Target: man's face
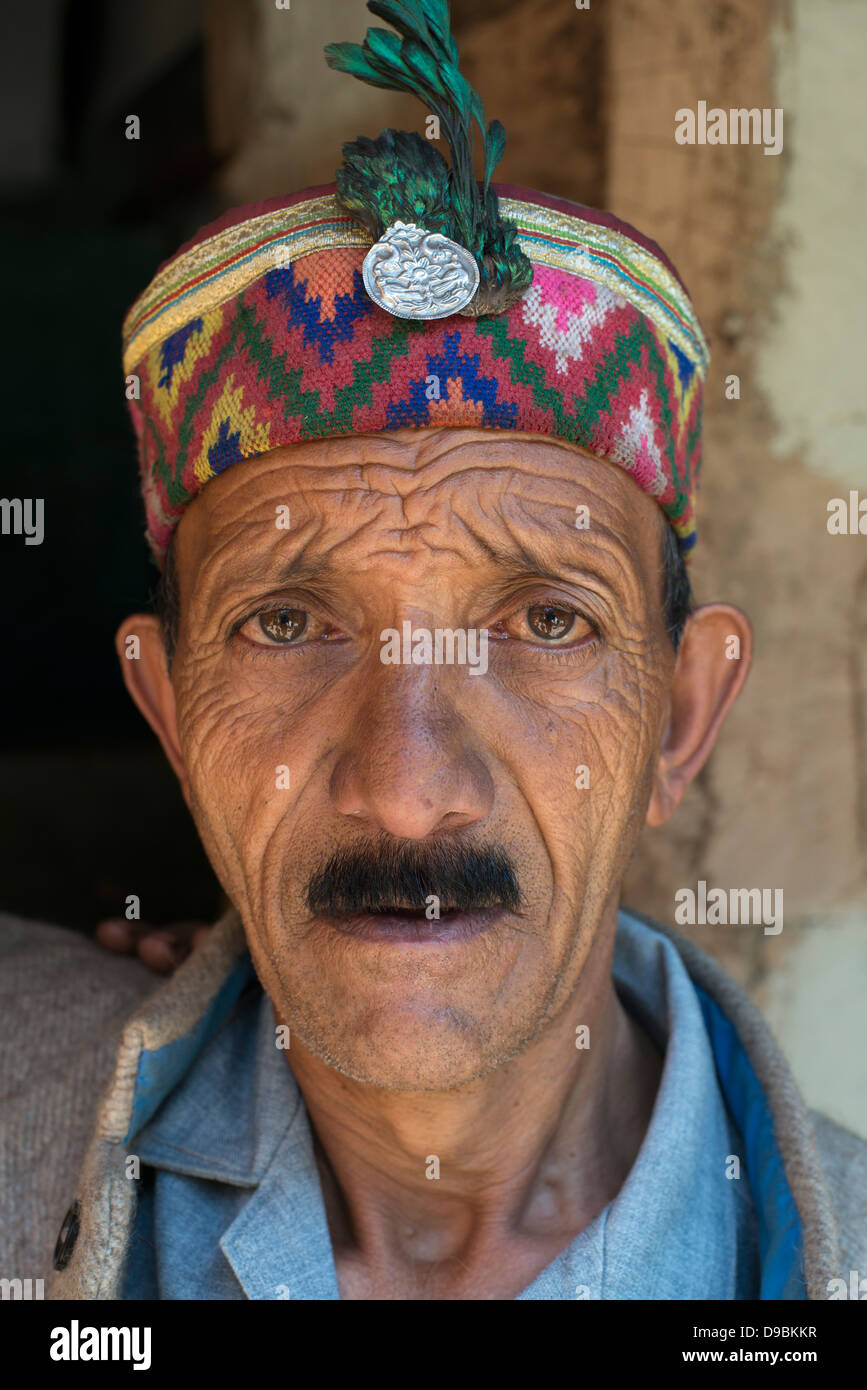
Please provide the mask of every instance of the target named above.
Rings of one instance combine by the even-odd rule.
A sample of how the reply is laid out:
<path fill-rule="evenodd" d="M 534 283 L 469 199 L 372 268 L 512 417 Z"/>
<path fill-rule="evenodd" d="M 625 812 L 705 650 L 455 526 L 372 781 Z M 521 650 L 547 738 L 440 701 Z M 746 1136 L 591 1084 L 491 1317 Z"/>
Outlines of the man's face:
<path fill-rule="evenodd" d="M 175 539 L 182 617 L 172 676 L 188 800 L 213 865 L 244 921 L 254 961 L 280 1017 L 315 1055 L 354 1078 L 398 1089 L 453 1088 L 493 1069 L 533 1039 L 572 994 L 601 922 L 613 927 L 620 881 L 646 813 L 675 661 L 662 612 L 660 558 L 663 516 L 624 471 L 556 441 L 508 432 L 437 430 L 377 434 L 293 446 L 233 467 L 207 485 L 184 515 Z M 436 658 L 436 629 L 470 634 L 464 661 L 458 637 L 453 665 Z M 394 902 L 404 869 L 419 870 L 416 893 Z"/>

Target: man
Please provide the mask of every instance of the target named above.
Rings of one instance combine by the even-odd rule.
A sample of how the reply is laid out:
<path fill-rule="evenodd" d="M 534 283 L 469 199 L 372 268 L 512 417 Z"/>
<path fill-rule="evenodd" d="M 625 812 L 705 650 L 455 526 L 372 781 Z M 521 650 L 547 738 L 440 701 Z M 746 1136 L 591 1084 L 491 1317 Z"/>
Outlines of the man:
<path fill-rule="evenodd" d="M 116 636 L 125 683 L 168 755 L 231 909 L 162 989 L 134 962 L 114 960 L 47 927 L 7 926 L 9 992 L 29 986 L 28 1017 L 66 989 L 62 1077 L 55 1042 L 22 1039 L 10 1065 L 28 1072 L 9 1128 L 31 1171 L 17 1178 L 16 1248 L 33 1261 L 46 1251 L 45 1211 L 64 1185 L 69 1209 L 56 1245 L 51 1297 L 86 1299 L 821 1299 L 864 1248 L 862 1144 L 826 1121 L 811 1122 L 784 1060 L 746 997 L 691 944 L 618 906 L 621 881 L 643 823 L 662 826 L 703 764 L 748 671 L 752 637 L 746 617 L 725 603 L 690 610 L 683 558 L 692 545 L 706 343 L 683 285 L 657 246 L 605 214 L 489 184 L 504 138 L 496 122 L 485 133 L 485 182 L 475 184 L 467 135 L 482 106 L 458 73 L 444 4 L 370 5 L 400 32 L 371 30 L 364 46 L 332 45 L 329 61 L 371 82 L 417 90 L 448 131 L 452 169 L 420 138 L 393 132 L 346 147 L 337 186 L 234 212 L 180 249 L 128 314 L 124 341 L 151 546 L 162 571 L 161 615 L 132 615 Z M 81 1100 L 105 1079 L 98 1106 Z"/>

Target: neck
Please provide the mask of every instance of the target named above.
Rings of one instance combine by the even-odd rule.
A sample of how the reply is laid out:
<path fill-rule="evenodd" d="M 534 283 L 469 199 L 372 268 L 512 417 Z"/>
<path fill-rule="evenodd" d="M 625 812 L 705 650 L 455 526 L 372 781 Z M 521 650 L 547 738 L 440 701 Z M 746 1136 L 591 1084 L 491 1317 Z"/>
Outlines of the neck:
<path fill-rule="evenodd" d="M 398 1093 L 356 1082 L 335 1071 L 298 1043 L 286 1055 L 305 1098 L 314 1131 L 324 1198 L 336 1257 L 390 1276 L 402 1288 L 413 1271 L 434 1269 L 468 1285 L 520 1247 L 526 1265 L 543 1267 L 616 1196 L 635 1160 L 649 1122 L 661 1072 L 661 1057 L 619 1002 L 611 981 L 612 930 L 605 941 L 596 940 L 576 989 L 567 1006 L 524 1051 L 482 1079 L 452 1091 Z M 589 1048 L 575 1048 L 577 1025 L 589 1027 Z"/>

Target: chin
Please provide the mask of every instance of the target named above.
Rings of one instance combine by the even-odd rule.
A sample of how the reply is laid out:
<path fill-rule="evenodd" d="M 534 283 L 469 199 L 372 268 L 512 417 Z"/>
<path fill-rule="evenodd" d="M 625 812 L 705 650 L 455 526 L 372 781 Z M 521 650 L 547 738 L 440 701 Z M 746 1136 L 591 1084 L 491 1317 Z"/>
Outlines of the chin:
<path fill-rule="evenodd" d="M 381 1003 L 365 1012 L 357 1010 L 352 1023 L 337 1034 L 309 1033 L 298 1026 L 298 1034 L 305 1046 L 325 1063 L 354 1081 L 397 1092 L 441 1092 L 458 1090 L 486 1077 L 522 1052 L 546 1026 L 546 1016 L 513 1018 L 508 1030 L 492 1032 L 487 1007 L 479 1007 L 477 1013 L 447 1005 L 414 1004 L 406 1002 L 400 1007 L 384 1008 Z"/>
<path fill-rule="evenodd" d="M 308 1036 L 301 1027 L 298 1031 L 304 1045 L 325 1063 L 354 1081 L 398 1092 L 453 1090 L 471 1083 L 498 1067 L 503 1058 L 488 1036 L 488 1030 L 465 1013 L 457 1014 L 447 1007 L 436 1008 L 402 1007 L 396 1010 L 378 1007 L 358 1016 L 338 1037 Z"/>

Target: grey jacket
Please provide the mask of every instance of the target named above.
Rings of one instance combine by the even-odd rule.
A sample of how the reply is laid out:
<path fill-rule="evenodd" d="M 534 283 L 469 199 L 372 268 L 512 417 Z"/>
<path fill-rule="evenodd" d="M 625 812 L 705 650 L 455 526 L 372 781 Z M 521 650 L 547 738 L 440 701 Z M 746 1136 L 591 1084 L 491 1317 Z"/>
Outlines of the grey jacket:
<path fill-rule="evenodd" d="M 238 914 L 231 910 L 172 977 L 162 982 L 137 961 L 112 955 L 74 933 L 44 924 L 0 916 L 0 1279 L 44 1280 L 48 1298 L 117 1299 L 135 1208 L 135 1184 L 126 1177 L 124 1138 L 130 1127 L 133 1095 L 143 1058 L 200 1030 L 205 1015 L 247 948 Z M 712 959 L 678 933 L 643 918 L 675 943 L 694 982 L 732 1024 L 767 1100 L 787 1182 L 801 1221 L 807 1298 L 828 1299 L 830 1280 L 867 1277 L 867 1143 L 824 1117 L 808 1113 L 784 1057 L 754 1005 Z M 73 1201 L 79 1209 L 63 1270 L 52 1270 L 59 1229 Z"/>

